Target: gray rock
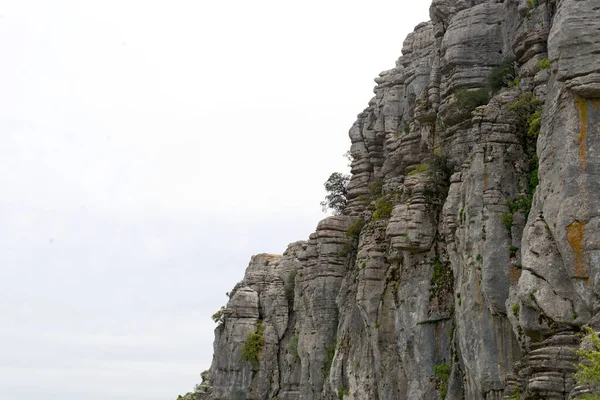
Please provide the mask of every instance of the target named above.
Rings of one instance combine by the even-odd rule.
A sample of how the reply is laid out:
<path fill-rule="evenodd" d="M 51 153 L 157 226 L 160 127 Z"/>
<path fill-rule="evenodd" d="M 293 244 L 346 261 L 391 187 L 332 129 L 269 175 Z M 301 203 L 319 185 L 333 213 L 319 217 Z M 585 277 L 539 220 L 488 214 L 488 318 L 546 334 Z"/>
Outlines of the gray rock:
<path fill-rule="evenodd" d="M 406 39 L 396 66 L 376 77 L 375 95 L 350 129 L 352 167 L 347 206 L 342 215 L 324 219 L 307 241 L 292 243 L 282 256 L 254 255 L 243 279 L 233 290 L 221 323 L 215 330 L 215 352 L 210 374 L 201 394 L 205 399 L 436 399 L 445 394 L 447 400 L 509 399 L 519 392 L 522 399 L 564 399 L 587 391 L 572 378 L 581 325 L 600 326 L 600 154 L 600 7 L 592 0 L 525 1 L 434 0 L 430 9 L 431 21 L 418 25 Z M 458 115 L 453 107 L 458 89 L 486 89 L 491 70 L 513 54 L 517 78 L 493 95 L 489 103 Z M 264 331 L 257 363 L 240 359 L 245 342 L 253 333 Z M 536 106 L 526 104 L 533 93 L 544 106 L 538 140 L 526 135 Z M 361 220 L 365 223 L 359 233 L 348 228 Z"/>

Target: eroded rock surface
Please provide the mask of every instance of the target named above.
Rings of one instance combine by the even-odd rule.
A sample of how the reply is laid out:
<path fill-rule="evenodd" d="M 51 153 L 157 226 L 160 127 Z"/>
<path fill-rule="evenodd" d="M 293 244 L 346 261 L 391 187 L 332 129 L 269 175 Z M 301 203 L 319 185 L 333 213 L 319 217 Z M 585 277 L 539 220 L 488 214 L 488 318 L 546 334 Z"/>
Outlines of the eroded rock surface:
<path fill-rule="evenodd" d="M 210 380 L 197 395 L 207 399 L 451 399 L 565 399 L 583 392 L 572 378 L 582 325 L 600 326 L 600 4 L 597 0 L 433 0 L 430 22 L 419 24 L 407 38 L 395 67 L 376 77 L 375 95 L 350 130 L 352 165 L 347 207 L 341 215 L 324 219 L 307 241 L 292 243 L 282 256 L 254 255 L 241 282 L 233 290 L 216 333 Z M 243 359 L 245 342 L 259 331 L 263 338 L 256 361 Z M 490 76 L 501 74 L 501 87 L 490 88 Z M 499 65 L 511 66 L 499 73 Z"/>

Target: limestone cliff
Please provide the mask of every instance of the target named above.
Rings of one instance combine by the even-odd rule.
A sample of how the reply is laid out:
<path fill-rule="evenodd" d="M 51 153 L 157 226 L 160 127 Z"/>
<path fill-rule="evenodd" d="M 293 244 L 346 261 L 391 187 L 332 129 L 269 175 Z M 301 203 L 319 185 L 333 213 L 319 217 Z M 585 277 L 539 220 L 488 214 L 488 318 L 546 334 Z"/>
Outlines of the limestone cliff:
<path fill-rule="evenodd" d="M 342 215 L 324 219 L 307 241 L 292 243 L 283 255 L 254 255 L 241 282 L 232 291 L 215 333 L 213 363 L 195 397 L 210 399 L 304 399 L 566 399 L 578 392 L 573 376 L 580 329 L 584 324 L 600 327 L 600 0 L 434 0 L 430 10 L 431 21 L 418 25 L 407 38 L 395 67 L 378 75 L 375 96 L 351 128 L 352 177 L 348 189 L 348 203 Z"/>

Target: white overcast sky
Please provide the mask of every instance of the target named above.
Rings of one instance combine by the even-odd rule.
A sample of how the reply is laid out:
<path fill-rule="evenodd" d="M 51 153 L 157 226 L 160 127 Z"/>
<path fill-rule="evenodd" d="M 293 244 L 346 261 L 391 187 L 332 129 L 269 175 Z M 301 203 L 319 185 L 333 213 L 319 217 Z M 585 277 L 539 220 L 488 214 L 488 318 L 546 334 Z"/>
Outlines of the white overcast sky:
<path fill-rule="evenodd" d="M 372 96 L 373 78 L 382 70 L 393 67 L 407 33 L 428 17 L 428 1 L 402 0 L 339 1 L 235 0 L 230 1 L 182 0 L 158 1 L 142 0 L 0 0 L 0 400 L 172 400 L 200 381 L 199 373 L 210 366 L 214 325 L 209 316 L 228 300 L 225 295 L 241 277 L 252 253 L 282 253 L 289 242 L 307 238 L 323 215 L 319 205 L 324 195 L 322 184 L 332 171 L 345 171 L 347 161 L 341 156 L 351 146 L 346 132 Z"/>

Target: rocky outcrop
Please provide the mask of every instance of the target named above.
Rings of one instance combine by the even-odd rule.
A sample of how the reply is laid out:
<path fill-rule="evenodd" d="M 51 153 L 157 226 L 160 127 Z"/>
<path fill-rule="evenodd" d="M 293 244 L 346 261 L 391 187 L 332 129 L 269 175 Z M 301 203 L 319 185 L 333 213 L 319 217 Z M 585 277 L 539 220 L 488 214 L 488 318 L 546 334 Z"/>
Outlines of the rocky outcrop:
<path fill-rule="evenodd" d="M 199 398 L 215 399 L 487 399 L 566 399 L 583 391 L 576 387 L 573 375 L 581 327 L 586 324 L 600 329 L 600 233 L 600 14 L 600 4 L 595 0 L 469 0 L 433 0 L 430 22 L 419 24 L 407 38 L 395 67 L 376 77 L 375 95 L 350 130 L 352 163 L 347 205 L 342 215 L 324 219 L 307 241 L 292 243 L 282 256 L 254 255 L 241 282 L 234 288 L 215 333 L 215 352 L 208 383 L 204 384 Z"/>

